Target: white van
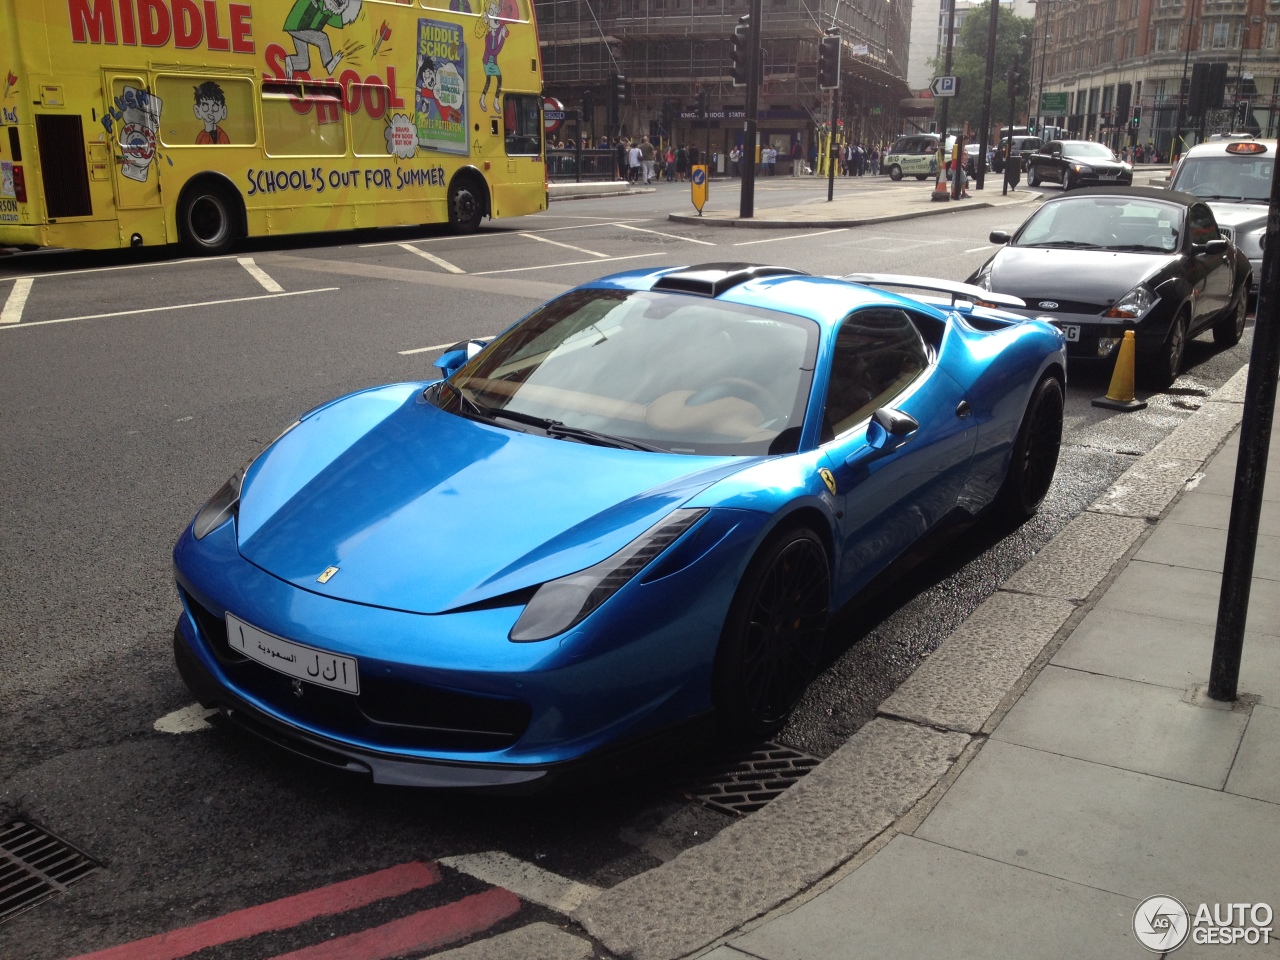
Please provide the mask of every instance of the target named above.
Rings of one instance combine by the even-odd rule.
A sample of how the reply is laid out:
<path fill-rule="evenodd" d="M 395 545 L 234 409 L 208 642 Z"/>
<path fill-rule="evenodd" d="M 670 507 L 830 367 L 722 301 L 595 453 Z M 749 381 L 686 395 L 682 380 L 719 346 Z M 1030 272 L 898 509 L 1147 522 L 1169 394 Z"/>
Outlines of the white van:
<path fill-rule="evenodd" d="M 899 137 L 881 160 L 881 173 L 887 173 L 892 180 L 901 180 L 904 175 L 914 176 L 919 180 L 937 176 L 937 157 L 940 141 L 939 135 L 934 134 L 914 134 Z M 948 138 L 951 143 L 953 138 Z"/>

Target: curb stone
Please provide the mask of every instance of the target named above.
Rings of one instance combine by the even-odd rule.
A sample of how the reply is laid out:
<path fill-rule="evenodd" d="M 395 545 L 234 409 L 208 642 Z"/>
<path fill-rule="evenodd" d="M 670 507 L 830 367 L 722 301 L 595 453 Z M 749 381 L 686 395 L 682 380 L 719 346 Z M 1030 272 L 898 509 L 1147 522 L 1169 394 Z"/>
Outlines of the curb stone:
<path fill-rule="evenodd" d="M 866 846 L 891 829 L 950 778 L 958 760 L 984 741 L 981 732 L 993 713 L 1045 659 L 1045 650 L 1084 613 L 1081 602 L 1110 578 L 1159 516 L 1239 424 L 1247 364 L 1197 411 L 1129 469 L 1100 499 L 1072 522 L 966 619 L 882 705 L 878 715 L 800 782 L 764 808 L 659 867 L 625 881 L 575 911 L 574 918 L 610 951 L 633 960 L 670 960 L 695 954 L 737 929 L 805 893 L 806 889 L 853 861 Z"/>
<path fill-rule="evenodd" d="M 961 206 L 941 205 L 912 212 L 855 218 L 837 218 L 809 221 L 801 221 L 785 219 L 738 218 L 711 218 L 685 214 L 668 214 L 669 221 L 677 223 L 710 226 L 769 229 L 778 228 L 844 228 L 915 219 L 961 212 L 968 210 L 983 209 L 1015 205 L 1016 202 L 998 203 L 982 201 L 971 201 Z M 1032 202 L 1031 198 L 1016 203 Z"/>

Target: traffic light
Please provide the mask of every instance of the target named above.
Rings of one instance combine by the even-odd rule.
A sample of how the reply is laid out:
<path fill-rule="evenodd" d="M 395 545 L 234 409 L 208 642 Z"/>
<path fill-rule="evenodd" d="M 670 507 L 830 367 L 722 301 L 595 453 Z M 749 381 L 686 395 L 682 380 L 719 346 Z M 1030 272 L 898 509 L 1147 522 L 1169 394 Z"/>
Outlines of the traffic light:
<path fill-rule="evenodd" d="M 594 90 L 588 89 L 583 92 L 581 103 L 582 117 L 584 123 L 591 124 L 594 118 Z"/>
<path fill-rule="evenodd" d="M 701 118 L 705 120 L 709 112 L 709 92 L 703 89 L 698 95 L 698 108 Z"/>
<path fill-rule="evenodd" d="M 1235 119 L 1235 131 L 1242 131 L 1247 127 L 1250 110 L 1250 103 L 1246 100 L 1241 100 L 1236 104 Z"/>
<path fill-rule="evenodd" d="M 734 86 L 747 86 L 750 69 L 749 37 L 750 29 L 750 15 L 744 15 L 739 18 L 738 24 L 734 29 L 731 39 L 732 81 Z"/>
<path fill-rule="evenodd" d="M 818 73 L 819 77 L 819 85 L 821 89 L 839 89 L 840 79 L 841 39 L 839 29 L 833 28 L 825 31 L 824 35 L 820 41 Z"/>
<path fill-rule="evenodd" d="M 1130 122 L 1131 129 L 1136 132 L 1140 126 L 1141 122 L 1142 108 L 1138 105 L 1134 105 L 1132 108 L 1132 116 Z"/>
<path fill-rule="evenodd" d="M 611 80 L 611 89 L 613 102 L 619 106 L 630 103 L 630 91 L 627 79 L 621 75 L 614 75 Z"/>

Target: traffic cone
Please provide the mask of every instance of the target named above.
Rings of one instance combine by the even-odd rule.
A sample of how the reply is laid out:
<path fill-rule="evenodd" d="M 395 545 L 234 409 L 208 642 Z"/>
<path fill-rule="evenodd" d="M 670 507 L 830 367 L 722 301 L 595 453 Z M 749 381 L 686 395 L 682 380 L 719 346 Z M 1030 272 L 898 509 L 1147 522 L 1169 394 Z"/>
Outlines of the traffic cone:
<path fill-rule="evenodd" d="M 1147 408 L 1147 402 L 1136 399 L 1134 391 L 1135 375 L 1135 351 L 1136 345 L 1134 332 L 1130 330 L 1125 332 L 1120 345 L 1108 392 L 1105 396 L 1091 400 L 1094 406 L 1124 411 L 1135 411 Z"/>

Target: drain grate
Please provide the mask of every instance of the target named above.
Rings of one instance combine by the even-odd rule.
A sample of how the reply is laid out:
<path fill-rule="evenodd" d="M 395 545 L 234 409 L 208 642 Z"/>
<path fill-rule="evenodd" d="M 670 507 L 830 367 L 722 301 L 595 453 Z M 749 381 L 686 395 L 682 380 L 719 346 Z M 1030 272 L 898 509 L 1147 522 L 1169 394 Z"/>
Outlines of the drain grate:
<path fill-rule="evenodd" d="M 745 815 L 760 809 L 806 775 L 820 763 L 819 759 L 771 741 L 762 745 L 745 757 L 731 761 L 697 778 L 685 787 L 685 797 L 710 808 L 731 815 Z"/>
<path fill-rule="evenodd" d="M 27 822 L 14 821 L 0 827 L 0 923 L 24 910 L 66 890 L 68 886 L 100 868 L 100 864 L 64 841 Z"/>

